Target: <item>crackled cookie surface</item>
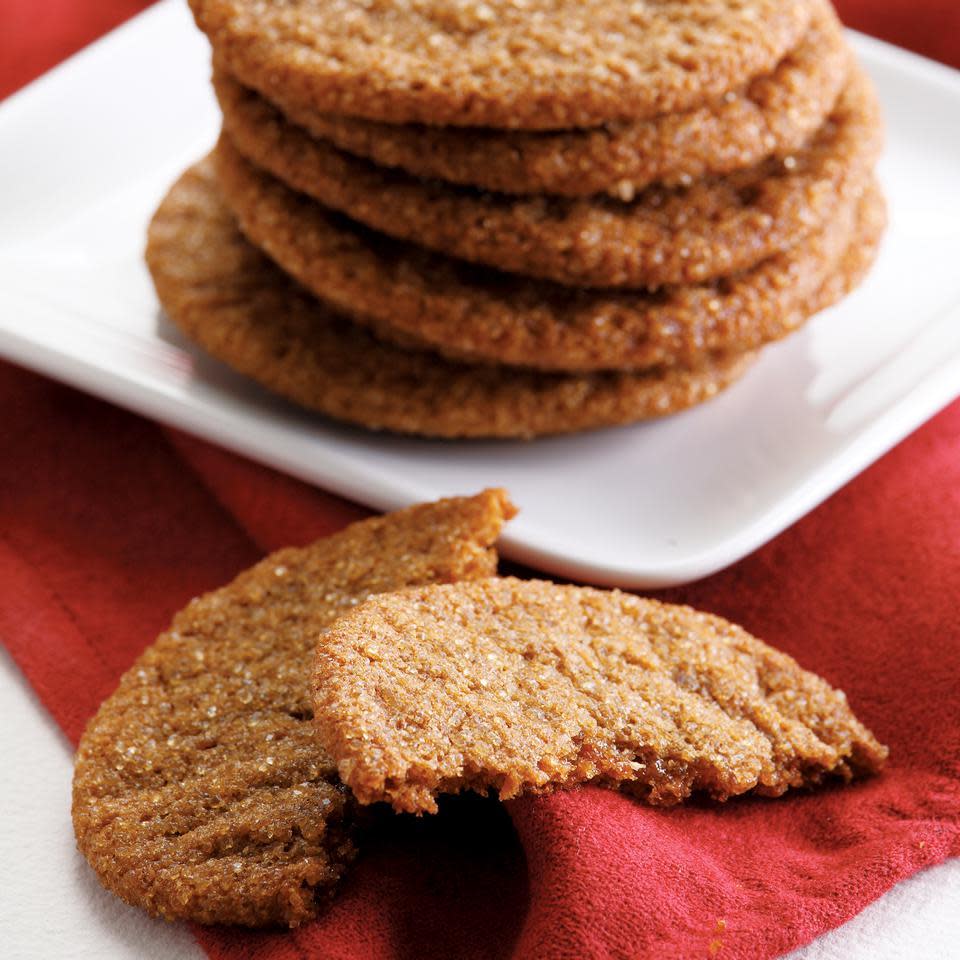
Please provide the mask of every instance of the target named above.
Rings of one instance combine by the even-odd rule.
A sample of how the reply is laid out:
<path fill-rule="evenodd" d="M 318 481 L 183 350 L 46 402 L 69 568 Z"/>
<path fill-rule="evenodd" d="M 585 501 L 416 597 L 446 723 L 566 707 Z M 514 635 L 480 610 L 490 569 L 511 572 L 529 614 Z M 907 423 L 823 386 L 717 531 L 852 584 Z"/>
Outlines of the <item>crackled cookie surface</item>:
<path fill-rule="evenodd" d="M 640 122 L 612 124 L 581 130 L 536 132 L 378 123 L 344 115 L 318 114 L 287 100 L 281 90 L 272 90 L 273 103 L 290 121 L 345 150 L 382 166 L 402 169 L 414 175 L 511 194 L 542 193 L 577 197 L 605 193 L 627 200 L 653 182 L 674 185 L 750 167 L 772 155 L 784 155 L 800 148 L 822 123 L 834 105 L 848 71 L 850 56 L 839 23 L 829 4 L 818 0 L 811 29 L 772 71 L 693 110 L 662 114 Z M 225 113 L 240 99 L 252 96 L 222 69 L 214 78 Z"/>
<path fill-rule="evenodd" d="M 638 370 L 664 364 L 701 365 L 718 352 L 754 349 L 795 329 L 817 308 L 818 292 L 831 274 L 843 269 L 842 258 L 852 242 L 875 248 L 884 205 L 875 185 L 839 204 L 825 228 L 751 270 L 715 282 L 667 287 L 649 294 L 644 291 L 575 289 L 480 268 L 368 231 L 331 212 L 254 167 L 223 137 L 213 156 L 223 196 L 236 216 L 243 233 L 287 272 L 324 301 L 400 344 L 417 343 L 452 357 L 559 371 Z"/>
<path fill-rule="evenodd" d="M 711 179 L 673 190 L 652 187 L 629 202 L 608 198 L 570 199 L 543 196 L 509 197 L 431 182 L 377 166 L 309 136 L 256 96 L 231 101 L 221 92 L 225 130 L 233 146 L 254 165 L 269 172 L 289 186 L 374 229 L 443 254 L 507 271 L 575 286 L 651 288 L 669 284 L 696 283 L 744 271 L 817 230 L 865 186 L 878 155 L 882 141 L 879 106 L 868 79 L 858 70 L 828 119 L 809 143 L 796 153 L 722 179 Z"/>
<path fill-rule="evenodd" d="M 298 924 L 316 913 L 354 855 L 351 826 L 353 801 L 338 779 L 334 763 L 315 742 L 308 677 L 316 637 L 334 618 L 371 595 L 411 585 L 489 576 L 496 571 L 495 540 L 513 509 L 502 490 L 419 506 L 356 524 L 309 547 L 277 551 L 221 589 L 194 599 L 134 664 L 88 726 L 78 749 L 73 788 L 73 819 L 78 845 L 105 886 L 127 901 L 166 918 L 249 925 Z"/>
<path fill-rule="evenodd" d="M 256 0 L 190 0 L 197 23 L 208 36 L 218 59 L 241 81 L 269 96 L 275 90 L 309 110 L 401 123 L 449 124 L 527 129 L 561 129 L 648 117 L 700 104 L 769 71 L 797 44 L 812 20 L 813 0 L 499 0 L 421 0 L 411 4 L 384 0 L 302 0 L 265 4 Z"/>
<path fill-rule="evenodd" d="M 639 374 L 561 375 L 448 362 L 424 350 L 404 349 L 380 341 L 310 296 L 245 240 L 220 195 L 209 164 L 201 164 L 184 174 L 156 213 L 148 236 L 147 259 L 160 300 L 172 321 L 205 351 L 269 389 L 308 408 L 373 429 L 446 437 L 529 437 L 625 423 L 667 414 L 709 399 L 740 376 L 753 358 L 747 354 L 715 359 L 696 371 L 670 370 Z"/>
<path fill-rule="evenodd" d="M 654 804 L 673 804 L 700 790 L 720 801 L 751 790 L 769 796 L 835 776 L 845 779 L 880 770 L 888 752 L 853 714 L 843 693 L 742 629 L 719 617 L 622 593 L 494 577 L 468 584 L 415 589 L 372 600 L 347 614 L 323 633 L 317 648 L 314 671 L 314 711 L 318 740 L 336 761 L 340 775 L 361 803 L 386 801 L 399 811 L 434 812 L 438 793 L 494 789 L 504 798 L 588 782 L 627 790 Z"/>

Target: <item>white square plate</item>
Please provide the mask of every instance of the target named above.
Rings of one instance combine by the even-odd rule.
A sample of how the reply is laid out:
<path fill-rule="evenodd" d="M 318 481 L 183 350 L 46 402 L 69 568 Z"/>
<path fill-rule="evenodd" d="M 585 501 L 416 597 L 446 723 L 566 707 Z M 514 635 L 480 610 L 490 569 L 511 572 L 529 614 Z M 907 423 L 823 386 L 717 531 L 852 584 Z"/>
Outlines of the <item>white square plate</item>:
<path fill-rule="evenodd" d="M 214 141 L 219 121 L 208 83 L 208 50 L 180 0 L 165 0 L 0 106 L 0 351 L 15 361 L 372 506 L 385 508 L 493 485 L 506 486 L 521 509 L 505 543 L 506 554 L 552 572 L 600 584 L 655 587 L 697 579 L 740 559 L 810 510 L 957 395 L 960 378 L 960 74 L 864 37 L 851 38 L 879 88 L 886 112 L 889 144 L 880 170 L 891 208 L 891 225 L 878 265 L 863 288 L 783 343 L 770 347 L 744 380 L 712 403 L 663 421 L 533 442 L 437 442 L 376 435 L 334 424 L 294 409 L 203 358 L 168 329 L 161 316 L 141 258 L 146 221 L 170 182 Z"/>

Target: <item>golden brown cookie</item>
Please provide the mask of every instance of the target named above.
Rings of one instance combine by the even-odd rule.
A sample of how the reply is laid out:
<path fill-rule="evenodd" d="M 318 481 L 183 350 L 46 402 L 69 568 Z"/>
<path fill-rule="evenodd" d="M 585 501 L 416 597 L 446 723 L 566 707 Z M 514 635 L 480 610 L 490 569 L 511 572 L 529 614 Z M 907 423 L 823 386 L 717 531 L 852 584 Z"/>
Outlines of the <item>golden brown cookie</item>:
<path fill-rule="evenodd" d="M 435 812 L 437 794 L 494 788 L 502 798 L 588 783 L 624 789 L 658 805 L 674 804 L 701 790 L 719 801 L 751 790 L 771 796 L 833 776 L 845 779 L 881 770 L 888 752 L 853 714 L 843 693 L 737 626 L 713 615 L 616 592 L 497 577 L 468 584 L 419 588 L 376 598 L 345 614 L 319 638 L 314 669 L 314 720 L 320 743 L 334 756 L 342 779 L 361 803 L 388 801 L 398 811 Z"/>
<path fill-rule="evenodd" d="M 800 41 L 812 18 L 813 0 L 660 0 L 656 4 L 631 0 L 434 0 L 401 4 L 379 0 L 295 0 L 282 4 L 264 4 L 255 0 L 190 0 L 198 25 L 208 35 L 216 56 L 238 80 L 269 97 L 275 93 L 310 110 L 398 123 L 448 124 L 526 129 L 563 129 L 649 117 L 698 105 L 769 71 Z"/>
<path fill-rule="evenodd" d="M 743 274 L 700 285 L 665 288 L 654 293 L 571 289 L 479 268 L 368 231 L 332 213 L 249 164 L 224 138 L 214 154 L 221 189 L 247 237 L 313 293 L 359 322 L 400 343 L 418 342 L 450 357 L 558 371 L 635 370 L 666 364 L 693 366 L 707 362 L 715 352 L 753 349 L 794 330 L 820 306 L 817 292 L 839 263 L 856 229 L 854 204 L 838 207 L 827 228 Z M 869 225 L 855 240 L 875 248 L 883 200 L 870 188 L 861 205 L 861 221 Z"/>
<path fill-rule="evenodd" d="M 274 102 L 290 121 L 350 153 L 367 158 L 380 166 L 402 169 L 413 175 L 513 194 L 541 193 L 581 197 L 605 192 L 627 201 L 649 184 L 686 185 L 694 180 L 752 167 L 766 158 L 798 150 L 823 123 L 839 95 L 851 61 L 839 22 L 828 3 L 817 0 L 811 28 L 797 47 L 789 52 L 773 71 L 692 111 L 663 114 L 644 121 L 582 130 L 544 132 L 386 124 L 341 115 L 317 114 L 286 101 L 282 91 L 276 91 Z M 237 83 L 221 70 L 215 81 L 225 114 L 242 97 Z"/>
<path fill-rule="evenodd" d="M 515 512 L 504 492 L 495 491 L 423 505 L 362 522 L 304 548 L 277 551 L 221 589 L 193 600 L 129 670 L 89 724 L 78 749 L 73 790 L 73 818 L 78 844 L 104 885 L 125 900 L 166 918 L 249 925 L 297 924 L 317 913 L 355 853 L 351 837 L 353 801 L 339 782 L 332 761 L 318 746 L 312 729 L 308 674 L 317 636 L 336 616 L 373 594 L 406 586 L 489 576 L 497 570 L 496 542 L 502 523 Z"/>
<path fill-rule="evenodd" d="M 668 414 L 710 399 L 742 374 L 753 358 L 747 354 L 720 358 L 697 372 L 675 370 L 636 374 L 557 375 L 454 363 L 427 352 L 401 349 L 378 340 L 307 294 L 244 239 L 220 196 L 209 165 L 201 164 L 186 173 L 170 192 L 153 219 L 148 236 L 147 259 L 160 300 L 172 321 L 190 338 L 215 357 L 269 389 L 301 405 L 367 428 L 442 437 L 530 437 L 627 423 Z"/>
<path fill-rule="evenodd" d="M 676 189 L 650 188 L 628 203 L 606 197 L 572 199 L 540 196 L 513 197 L 428 181 L 377 166 L 306 134 L 256 95 L 220 82 L 220 96 L 227 138 L 247 160 L 294 188 L 374 229 L 452 257 L 571 286 L 650 288 L 668 284 L 697 283 L 746 270 L 815 231 L 862 189 L 879 154 L 882 140 L 879 106 L 869 81 L 859 69 L 826 123 L 804 149 L 784 159 L 774 159 L 750 170 Z"/>

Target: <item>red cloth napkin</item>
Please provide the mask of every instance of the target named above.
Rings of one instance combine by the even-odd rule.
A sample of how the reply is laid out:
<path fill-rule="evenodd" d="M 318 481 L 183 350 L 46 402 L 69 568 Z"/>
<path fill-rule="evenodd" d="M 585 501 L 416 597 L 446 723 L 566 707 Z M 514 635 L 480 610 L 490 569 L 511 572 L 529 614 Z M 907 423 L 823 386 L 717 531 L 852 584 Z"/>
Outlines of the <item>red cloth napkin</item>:
<path fill-rule="evenodd" d="M 957 402 L 809 516 L 755 554 L 720 575 L 668 595 L 734 619 L 846 690 L 856 711 L 892 749 L 887 773 L 866 783 L 773 800 L 742 799 L 720 807 L 704 803 L 670 811 L 650 809 L 617 794 L 591 789 L 499 805 L 476 797 L 452 798 L 437 818 L 397 818 L 354 868 L 327 915 L 294 933 L 197 930 L 199 940 L 213 958 L 436 958 L 773 957 L 847 920 L 894 883 L 960 851 L 960 414 Z M 277 545 L 306 542 L 364 514 L 362 509 L 12 366 L 0 368 L 0 637 L 71 742 L 132 660 L 192 595 L 218 585 Z M 141 4 L 116 0 L 100 3 L 5 0 L 0 15 L 0 90 L 9 90 Z M 841 8 L 853 23 L 960 64 L 960 11 L 952 0 L 847 1 Z"/>

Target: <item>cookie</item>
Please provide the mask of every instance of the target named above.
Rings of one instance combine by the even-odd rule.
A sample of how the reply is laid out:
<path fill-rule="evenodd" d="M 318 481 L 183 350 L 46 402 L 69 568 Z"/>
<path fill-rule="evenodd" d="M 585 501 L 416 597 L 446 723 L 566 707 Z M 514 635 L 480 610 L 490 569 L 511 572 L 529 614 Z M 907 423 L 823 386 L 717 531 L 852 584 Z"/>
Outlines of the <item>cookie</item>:
<path fill-rule="evenodd" d="M 341 777 L 362 804 L 385 800 L 400 812 L 435 812 L 438 793 L 495 789 L 502 799 L 587 783 L 627 790 L 653 804 L 672 805 L 699 791 L 719 801 L 750 791 L 773 796 L 832 777 L 847 779 L 881 770 L 888 752 L 853 714 L 843 693 L 737 626 L 713 615 L 616 592 L 497 577 L 465 584 L 419 588 L 374 599 L 345 614 L 319 638 L 314 669 L 314 720 L 320 742 L 336 760 Z"/>
<path fill-rule="evenodd" d="M 512 197 L 427 181 L 352 156 L 290 124 L 262 99 L 220 82 L 225 134 L 244 158 L 294 188 L 374 229 L 452 257 L 571 286 L 651 288 L 669 284 L 697 283 L 746 270 L 819 228 L 864 185 L 879 154 L 882 140 L 879 106 L 868 79 L 858 70 L 828 120 L 803 151 L 721 179 L 707 180 L 673 190 L 652 187 L 628 203 L 609 198 Z"/>
<path fill-rule="evenodd" d="M 710 399 L 744 372 L 753 358 L 747 354 L 722 357 L 697 372 L 677 370 L 635 374 L 556 375 L 448 362 L 432 353 L 401 349 L 378 340 L 307 294 L 244 239 L 220 196 L 209 164 L 201 164 L 186 173 L 170 192 L 153 219 L 148 236 L 147 259 L 160 300 L 171 320 L 206 352 L 273 391 L 305 407 L 366 428 L 441 437 L 530 437 L 627 423 L 668 414 Z"/>
<path fill-rule="evenodd" d="M 277 551 L 221 589 L 193 600 L 134 664 L 88 726 L 78 749 L 73 789 L 73 818 L 78 844 L 104 885 L 127 901 L 165 918 L 248 925 L 284 924 L 294 926 L 316 914 L 355 853 L 351 837 L 354 802 L 338 780 L 332 761 L 315 742 L 309 693 L 309 666 L 318 633 L 341 613 L 371 595 L 405 586 L 488 576 L 496 572 L 495 540 L 514 510 L 503 491 L 492 490 L 471 498 L 448 499 L 361 522 L 306 548 Z"/>
<path fill-rule="evenodd" d="M 397 123 L 445 124 L 526 129 L 563 129 L 640 119 L 697 106 L 768 72 L 800 41 L 812 18 L 813 0 L 662 0 L 656 4 L 619 0 L 481 0 L 425 0 L 412 5 L 369 0 L 295 0 L 282 4 L 264 4 L 255 0 L 190 0 L 197 25 L 208 35 L 217 59 L 242 82 L 270 98 L 274 93 L 309 110 Z"/>
<path fill-rule="evenodd" d="M 340 115 L 316 114 L 287 101 L 279 90 L 273 94 L 276 107 L 292 122 L 345 151 L 366 158 L 383 167 L 399 168 L 413 175 L 511 194 L 542 193 L 574 197 L 607 193 L 628 201 L 649 184 L 686 185 L 694 180 L 752 167 L 772 155 L 783 156 L 802 147 L 823 123 L 837 99 L 849 69 L 850 57 L 838 20 L 828 3 L 817 2 L 811 28 L 797 47 L 788 53 L 772 72 L 695 110 L 661 115 L 636 123 L 551 133 L 386 124 Z M 239 84 L 221 69 L 214 78 L 225 114 L 245 99 Z"/>
<path fill-rule="evenodd" d="M 815 307 L 818 291 L 852 239 L 854 207 L 839 207 L 826 228 L 744 274 L 701 285 L 665 288 L 655 292 L 577 290 L 482 269 L 370 232 L 332 213 L 249 164 L 224 138 L 214 154 L 221 190 L 246 236 L 313 293 L 359 322 L 376 328 L 379 335 L 405 343 L 416 342 L 451 357 L 561 371 L 638 370 L 669 363 L 692 367 L 708 361 L 715 352 L 750 350 L 797 328 Z M 883 203 L 871 189 L 862 203 L 870 210 Z M 874 246 L 877 237 L 861 234 L 856 240 Z"/>

